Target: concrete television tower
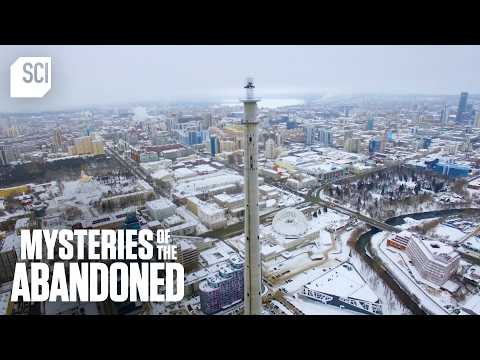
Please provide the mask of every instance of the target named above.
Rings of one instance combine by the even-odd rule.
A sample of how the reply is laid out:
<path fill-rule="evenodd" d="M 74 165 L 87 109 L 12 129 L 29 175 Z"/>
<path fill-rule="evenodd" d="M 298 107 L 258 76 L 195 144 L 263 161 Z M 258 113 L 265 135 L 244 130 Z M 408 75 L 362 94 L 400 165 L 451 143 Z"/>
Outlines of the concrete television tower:
<path fill-rule="evenodd" d="M 244 295 L 244 315 L 260 315 L 262 312 L 262 301 L 261 297 L 262 285 L 260 243 L 258 232 L 259 223 L 258 206 L 258 183 L 257 160 L 258 156 L 257 131 L 257 102 L 260 100 L 254 96 L 254 87 L 253 78 L 247 78 L 245 87 L 246 91 L 246 98 L 241 100 L 244 105 L 245 145 L 244 162 L 245 204 L 245 249 L 244 282 L 245 286 Z"/>

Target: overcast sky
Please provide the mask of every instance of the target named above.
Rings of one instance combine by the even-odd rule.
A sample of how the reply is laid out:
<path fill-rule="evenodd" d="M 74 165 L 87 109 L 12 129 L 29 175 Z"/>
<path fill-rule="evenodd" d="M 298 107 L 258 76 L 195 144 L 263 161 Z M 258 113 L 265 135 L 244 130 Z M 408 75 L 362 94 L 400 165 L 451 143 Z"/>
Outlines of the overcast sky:
<path fill-rule="evenodd" d="M 269 97 L 277 96 L 297 98 L 306 93 L 343 94 L 362 93 L 427 94 L 458 94 L 462 91 L 480 94 L 480 46 L 204 46 L 0 46 L 0 112 L 31 111 L 50 109 L 54 110 L 77 106 L 97 105 L 142 101 L 169 101 L 179 99 L 203 100 L 209 98 L 216 98 L 220 101 L 240 97 L 244 79 L 248 75 L 255 77 L 258 94 Z M 52 56 L 52 90 L 42 99 L 9 99 L 9 66 L 19 56 Z"/>

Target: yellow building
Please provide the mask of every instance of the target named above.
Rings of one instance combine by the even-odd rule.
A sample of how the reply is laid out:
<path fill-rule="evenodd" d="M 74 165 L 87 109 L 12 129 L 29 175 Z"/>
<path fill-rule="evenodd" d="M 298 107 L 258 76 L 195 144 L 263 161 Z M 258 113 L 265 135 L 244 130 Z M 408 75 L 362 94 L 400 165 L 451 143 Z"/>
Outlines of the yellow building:
<path fill-rule="evenodd" d="M 5 188 L 0 189 L 0 198 L 6 198 L 12 195 L 16 196 L 21 195 L 25 193 L 30 193 L 31 191 L 30 185 L 23 185 L 21 186 L 20 186 Z"/>
<path fill-rule="evenodd" d="M 235 144 L 233 141 L 225 140 L 224 141 L 220 141 L 220 151 L 223 152 L 233 152 L 235 149 Z"/>
<path fill-rule="evenodd" d="M 99 139 L 92 135 L 86 136 L 74 139 L 74 145 L 68 148 L 71 155 L 82 155 L 87 154 L 100 155 L 105 154 L 104 145 L 103 140 Z"/>

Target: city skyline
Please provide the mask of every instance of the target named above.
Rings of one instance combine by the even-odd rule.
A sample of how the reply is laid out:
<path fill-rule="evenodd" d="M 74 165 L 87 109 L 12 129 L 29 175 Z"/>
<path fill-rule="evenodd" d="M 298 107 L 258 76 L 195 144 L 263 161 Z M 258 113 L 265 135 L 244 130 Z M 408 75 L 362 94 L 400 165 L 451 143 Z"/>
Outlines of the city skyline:
<path fill-rule="evenodd" d="M 241 94 L 237 89 L 246 74 L 254 76 L 262 90 L 259 95 L 265 98 L 295 98 L 313 96 L 328 98 L 337 95 L 366 94 L 407 95 L 457 95 L 464 91 L 474 95 L 480 93 L 480 74 L 475 70 L 480 58 L 480 47 L 476 46 L 258 46 L 3 46 L 0 61 L 0 112 L 29 112 L 59 110 L 90 106 L 102 106 L 140 102 L 212 101 L 220 102 L 238 99 Z M 9 82 L 9 66 L 18 56 L 41 56 L 52 56 L 52 90 L 40 101 L 36 99 L 10 99 L 8 94 Z"/>

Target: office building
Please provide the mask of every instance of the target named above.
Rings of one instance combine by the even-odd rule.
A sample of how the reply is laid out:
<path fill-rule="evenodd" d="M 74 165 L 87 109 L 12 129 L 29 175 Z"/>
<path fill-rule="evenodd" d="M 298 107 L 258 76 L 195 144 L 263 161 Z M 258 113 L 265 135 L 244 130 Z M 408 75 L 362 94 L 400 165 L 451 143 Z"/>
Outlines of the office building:
<path fill-rule="evenodd" d="M 17 154 L 15 148 L 9 145 L 0 145 L 0 166 L 6 166 L 11 163 L 17 160 Z"/>
<path fill-rule="evenodd" d="M 443 126 L 446 126 L 448 123 L 448 116 L 449 116 L 447 108 L 447 104 L 445 104 L 444 107 L 441 112 L 440 120 Z"/>
<path fill-rule="evenodd" d="M 477 111 L 476 114 L 474 123 L 474 127 L 476 128 L 480 128 L 480 111 Z"/>
<path fill-rule="evenodd" d="M 313 145 L 315 142 L 315 129 L 311 126 L 305 126 L 304 129 L 304 142 L 306 146 Z"/>
<path fill-rule="evenodd" d="M 471 170 L 469 166 L 454 164 L 456 163 L 447 163 L 439 161 L 439 159 L 435 159 L 435 160 L 427 162 L 426 163 L 427 168 L 439 174 L 450 177 L 465 177 L 469 176 Z"/>
<path fill-rule="evenodd" d="M 271 138 L 268 138 L 265 143 L 265 157 L 268 159 L 275 159 L 277 150 L 275 145 L 275 141 Z"/>
<path fill-rule="evenodd" d="M 93 135 L 88 135 L 90 136 L 86 136 L 74 139 L 74 145 L 69 147 L 69 153 L 72 155 L 101 155 L 105 154 L 104 145 L 103 141 L 97 138 Z"/>
<path fill-rule="evenodd" d="M 415 268 L 422 278 L 437 285 L 443 285 L 451 276 L 455 274 L 459 266 L 460 256 L 454 249 L 454 248 L 439 241 L 431 240 L 410 231 L 406 230 L 394 235 L 387 240 L 387 245 L 403 251 L 407 254 Z"/>
<path fill-rule="evenodd" d="M 463 123 L 465 119 L 465 117 L 467 110 L 468 93 L 466 92 L 462 92 L 460 96 L 460 98 L 456 116 L 456 123 Z"/>
<path fill-rule="evenodd" d="M 214 158 L 220 151 L 220 142 L 217 136 L 211 136 L 210 139 L 210 153 L 212 158 Z"/>
<path fill-rule="evenodd" d="M 380 152 L 381 146 L 381 140 L 374 138 L 369 141 L 369 153 L 371 154 Z"/>
<path fill-rule="evenodd" d="M 367 123 L 367 130 L 370 131 L 374 129 L 374 122 L 373 117 L 369 117 L 371 118 L 368 118 Z"/>
<path fill-rule="evenodd" d="M 345 151 L 353 153 L 358 153 L 360 150 L 361 139 L 359 138 L 348 138 L 345 143 L 344 147 Z"/>
<path fill-rule="evenodd" d="M 199 251 L 196 246 L 185 240 L 181 239 L 176 242 L 177 256 L 177 260 L 184 268 L 185 272 L 190 272 L 195 269 L 198 265 L 199 261 Z"/>
<path fill-rule="evenodd" d="M 328 130 L 324 129 L 319 129 L 318 132 L 318 141 L 320 145 L 323 145 L 328 147 L 333 145 L 333 139 L 332 132 Z"/>
<path fill-rule="evenodd" d="M 456 271 L 458 267 L 460 258 L 459 254 L 453 250 L 453 248 L 438 241 L 424 241 L 416 237 L 412 237 L 408 243 L 406 251 L 412 262 L 423 278 L 427 279 L 435 284 L 440 285 L 444 284 Z"/>
<path fill-rule="evenodd" d="M 53 147 L 55 152 L 58 152 L 63 151 L 63 136 L 61 130 L 57 128 L 57 129 L 54 130 L 53 141 Z"/>

